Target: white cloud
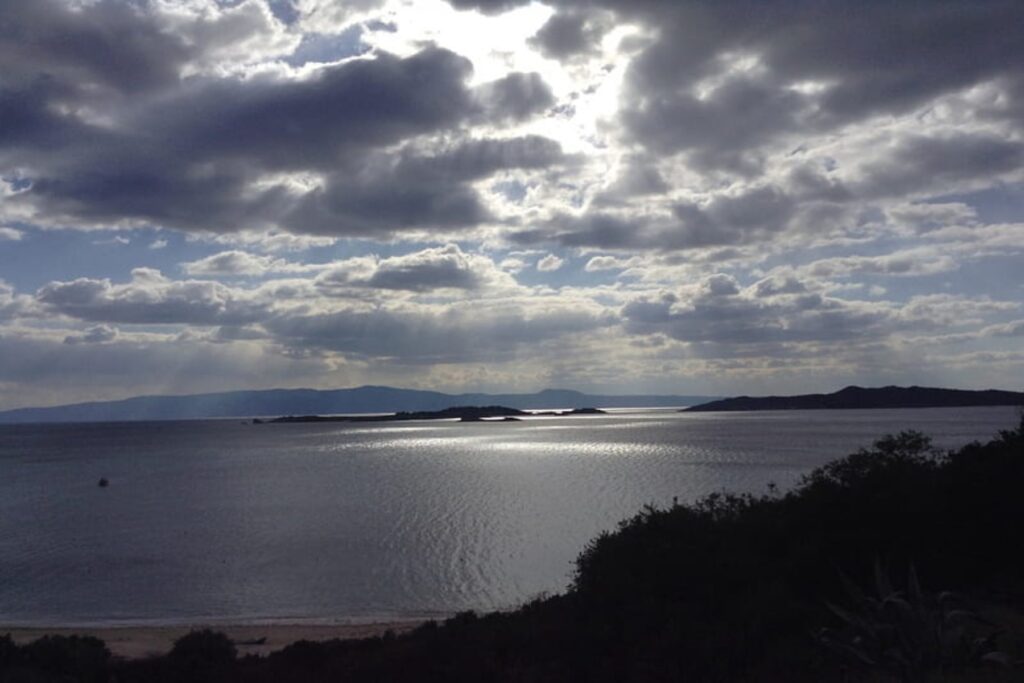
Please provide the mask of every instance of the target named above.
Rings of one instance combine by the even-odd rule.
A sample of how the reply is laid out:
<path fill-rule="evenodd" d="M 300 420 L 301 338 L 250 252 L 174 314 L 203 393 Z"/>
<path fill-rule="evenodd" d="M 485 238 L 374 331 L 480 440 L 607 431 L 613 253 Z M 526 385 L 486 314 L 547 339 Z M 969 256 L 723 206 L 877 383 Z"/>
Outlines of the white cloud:
<path fill-rule="evenodd" d="M 876 256 L 849 256 L 818 260 L 801 269 L 811 275 L 826 278 L 869 274 L 904 277 L 912 277 L 936 274 L 956 270 L 960 265 L 950 256 L 939 252 L 933 248 L 918 248 Z"/>
<path fill-rule="evenodd" d="M 644 259 L 639 257 L 623 258 L 607 255 L 599 255 L 590 258 L 584 266 L 585 272 L 597 272 L 615 270 L 625 270 L 633 268 L 638 268 L 645 271 L 653 265 L 653 259 Z"/>
<path fill-rule="evenodd" d="M 523 259 L 515 257 L 509 257 L 502 260 L 499 264 L 500 268 L 514 274 L 518 273 L 525 269 L 528 265 Z"/>
<path fill-rule="evenodd" d="M 310 272 L 323 269 L 323 265 L 294 263 L 285 260 L 236 250 L 230 250 L 211 255 L 194 261 L 181 264 L 182 269 L 186 274 L 200 276 L 262 276 L 274 273 L 295 273 Z"/>
<path fill-rule="evenodd" d="M 416 292 L 429 292 L 437 290 L 458 290 L 471 291 L 500 288 L 516 288 L 515 280 L 487 256 L 463 252 L 459 245 L 449 244 L 442 247 L 430 248 L 408 254 L 381 259 L 375 256 L 360 257 L 332 263 L 317 279 L 316 283 L 324 292 L 343 293 L 352 288 L 367 288 Z"/>
<path fill-rule="evenodd" d="M 324 236 L 303 235 L 277 231 L 256 232 L 250 231 L 221 234 L 205 233 L 188 235 L 188 239 L 192 241 L 202 241 L 266 252 L 298 252 L 315 248 L 332 246 L 337 242 L 336 238 Z"/>
<path fill-rule="evenodd" d="M 35 294 L 37 301 L 56 313 L 86 321 L 145 325 L 150 324 L 217 325 L 224 324 L 243 324 L 258 320 L 265 316 L 269 307 L 266 302 L 259 302 L 248 292 L 230 288 L 217 282 L 196 280 L 172 281 L 153 269 L 140 268 L 133 270 L 131 282 L 120 285 L 114 284 L 108 279 L 79 278 L 73 281 L 48 283 Z"/>
<path fill-rule="evenodd" d="M 119 337 L 119 331 L 116 327 L 105 325 L 90 326 L 80 333 L 71 334 L 65 337 L 64 344 L 99 343 L 106 343 L 114 341 Z"/>
<path fill-rule="evenodd" d="M 1024 336 L 1024 320 L 1016 320 L 1009 322 L 986 327 L 981 330 L 981 336 L 1004 337 L 1020 337 Z"/>
<path fill-rule="evenodd" d="M 94 239 L 93 244 L 98 245 L 111 245 L 126 246 L 131 244 L 131 238 L 121 235 L 116 235 L 107 239 L 95 240 Z"/>
<path fill-rule="evenodd" d="M 539 260 L 536 265 L 537 270 L 543 272 L 552 272 L 561 268 L 564 263 L 564 260 L 552 254 L 548 254 Z"/>

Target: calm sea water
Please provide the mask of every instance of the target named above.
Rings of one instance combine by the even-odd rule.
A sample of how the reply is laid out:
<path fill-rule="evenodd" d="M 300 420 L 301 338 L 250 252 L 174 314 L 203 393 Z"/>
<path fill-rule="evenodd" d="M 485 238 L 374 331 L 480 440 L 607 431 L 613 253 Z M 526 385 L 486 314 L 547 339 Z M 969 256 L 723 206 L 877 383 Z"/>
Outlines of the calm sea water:
<path fill-rule="evenodd" d="M 1012 408 L 681 414 L 669 411 L 624 411 L 605 416 L 536 419 L 515 423 L 282 424 L 258 426 L 222 421 L 0 427 L 0 625 L 348 620 L 444 615 L 458 610 L 504 608 L 568 585 L 574 558 L 590 539 L 650 503 L 665 505 L 721 490 L 761 492 L 771 481 L 784 489 L 814 467 L 865 446 L 884 434 L 914 427 L 933 436 L 938 446 L 953 447 L 1016 425 L 1019 412 Z M 96 486 L 102 476 L 110 480 L 107 489 Z"/>

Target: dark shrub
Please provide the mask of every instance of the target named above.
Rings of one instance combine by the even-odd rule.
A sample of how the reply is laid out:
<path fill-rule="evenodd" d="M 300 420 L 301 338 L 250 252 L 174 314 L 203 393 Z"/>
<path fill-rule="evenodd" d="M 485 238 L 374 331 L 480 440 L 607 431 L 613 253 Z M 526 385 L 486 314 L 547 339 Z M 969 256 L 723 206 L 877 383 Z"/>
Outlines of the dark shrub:
<path fill-rule="evenodd" d="M 45 672 L 55 679 L 78 681 L 83 683 L 105 681 L 110 654 L 103 641 L 94 637 L 74 635 L 70 636 L 45 636 L 21 648 L 23 665 Z"/>
<path fill-rule="evenodd" d="M 822 659 L 809 644 L 808 629 L 829 620 L 824 601 L 842 599 L 841 572 L 863 584 L 868 582 L 876 556 L 891 566 L 919 566 L 927 583 L 972 592 L 1021 588 L 1024 577 L 1024 546 L 1011 537 L 1024 521 L 1024 497 L 1018 492 L 1024 479 L 1024 424 L 986 445 L 972 444 L 951 455 L 937 452 L 923 435 L 911 432 L 885 438 L 868 448 L 810 473 L 795 490 L 782 497 L 712 495 L 697 504 L 663 510 L 650 507 L 590 544 L 579 557 L 572 592 L 594 654 L 605 658 L 619 680 L 659 680 L 686 676 L 698 680 L 775 680 L 780 669 L 790 681 L 823 679 Z"/>
<path fill-rule="evenodd" d="M 949 672 L 961 673 L 986 667 L 1012 667 L 1013 657 L 996 649 L 998 631 L 977 613 L 958 594 L 947 592 L 935 594 L 922 590 L 914 568 L 910 567 L 905 589 L 897 589 L 879 563 L 875 570 L 874 591 L 868 591 L 847 580 L 848 598 L 845 605 L 828 604 L 836 618 L 836 627 L 821 628 L 817 636 L 819 643 L 836 655 L 836 659 L 864 672 L 883 672 L 905 683 L 915 683 L 939 679 Z"/>
<path fill-rule="evenodd" d="M 169 654 L 169 658 L 177 665 L 195 669 L 224 667 L 234 663 L 237 653 L 234 643 L 225 634 L 208 629 L 191 632 L 175 641 L 173 648 Z"/>
<path fill-rule="evenodd" d="M 19 649 L 9 634 L 0 637 L 0 672 L 16 663 L 20 658 Z"/>

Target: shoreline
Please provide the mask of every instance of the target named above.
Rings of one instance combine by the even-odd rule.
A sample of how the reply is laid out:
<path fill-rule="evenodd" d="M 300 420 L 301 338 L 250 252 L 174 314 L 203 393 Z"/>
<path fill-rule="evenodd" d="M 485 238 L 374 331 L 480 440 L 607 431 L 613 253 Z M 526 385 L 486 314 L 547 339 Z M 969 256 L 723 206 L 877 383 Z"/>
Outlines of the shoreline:
<path fill-rule="evenodd" d="M 320 641 L 369 638 L 382 636 L 389 631 L 397 635 L 410 631 L 431 619 L 424 617 L 379 620 L 332 622 L 295 622 L 240 623 L 236 622 L 153 625 L 106 625 L 0 626 L 0 636 L 8 635 L 20 646 L 48 635 L 70 636 L 75 635 L 96 637 L 103 640 L 115 658 L 136 659 L 168 654 L 175 640 L 194 630 L 208 629 L 224 633 L 235 642 L 239 656 L 254 655 L 264 656 L 298 641 Z"/>

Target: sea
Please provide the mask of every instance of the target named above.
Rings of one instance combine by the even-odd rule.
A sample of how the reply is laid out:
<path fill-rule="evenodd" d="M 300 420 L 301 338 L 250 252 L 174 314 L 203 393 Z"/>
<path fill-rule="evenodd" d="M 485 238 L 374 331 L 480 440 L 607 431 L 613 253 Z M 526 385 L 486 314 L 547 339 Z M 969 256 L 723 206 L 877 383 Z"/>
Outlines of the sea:
<path fill-rule="evenodd" d="M 605 415 L 529 418 L 519 422 L 442 422 L 261 424 L 234 420 L 0 426 L 0 626 L 90 626 L 255 623 L 351 623 L 444 617 L 459 611 L 509 609 L 537 597 L 566 590 L 572 579 L 575 559 L 591 540 L 647 506 L 687 503 L 717 491 L 762 493 L 789 489 L 814 468 L 904 429 L 922 430 L 942 449 L 988 439 L 1020 422 L 1019 408 L 984 408 L 691 413 L 662 409 L 614 410 Z"/>

